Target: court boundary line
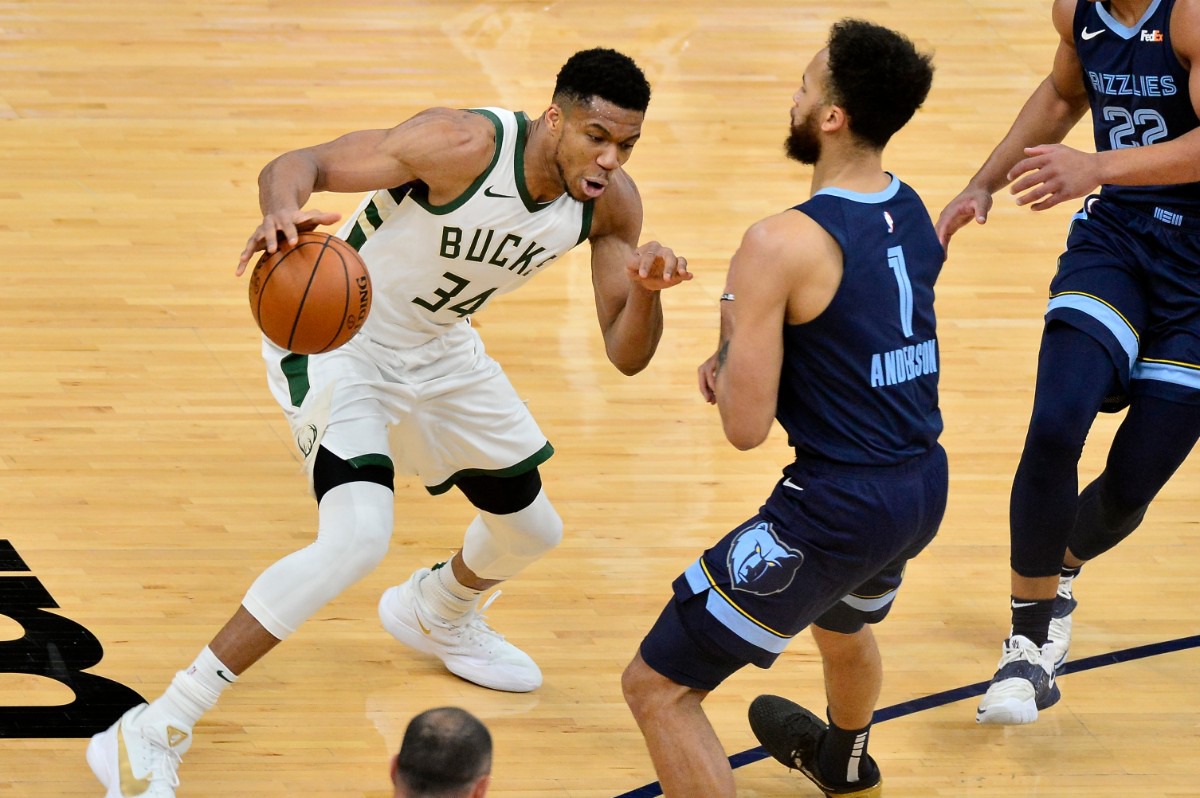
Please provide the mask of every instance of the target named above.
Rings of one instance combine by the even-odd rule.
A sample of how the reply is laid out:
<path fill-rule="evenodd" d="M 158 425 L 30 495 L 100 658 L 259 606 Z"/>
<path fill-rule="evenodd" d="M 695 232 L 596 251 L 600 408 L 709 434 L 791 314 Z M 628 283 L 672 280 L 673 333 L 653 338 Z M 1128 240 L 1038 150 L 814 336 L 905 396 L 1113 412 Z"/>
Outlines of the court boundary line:
<path fill-rule="evenodd" d="M 1067 662 L 1059 673 L 1059 677 L 1093 669 L 1184 650 L 1200 647 L 1200 634 L 1138 646 Z M 990 680 L 943 691 L 878 709 L 874 712 L 873 725 L 984 694 Z M 736 769 L 770 757 L 764 749 L 760 746 L 730 756 L 729 760 L 732 768 Z M 615 798 L 657 798 L 664 794 L 658 781 L 619 795 Z"/>

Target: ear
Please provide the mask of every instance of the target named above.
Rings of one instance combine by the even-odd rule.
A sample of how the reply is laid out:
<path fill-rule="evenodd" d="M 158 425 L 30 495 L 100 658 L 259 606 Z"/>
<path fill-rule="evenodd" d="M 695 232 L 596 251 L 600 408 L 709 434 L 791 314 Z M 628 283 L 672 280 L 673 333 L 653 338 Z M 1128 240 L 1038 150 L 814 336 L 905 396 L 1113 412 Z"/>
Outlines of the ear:
<path fill-rule="evenodd" d="M 395 784 L 398 770 L 398 754 L 392 757 L 390 763 L 390 778 L 392 783 Z"/>
<path fill-rule="evenodd" d="M 562 108 L 556 103 L 552 103 L 544 112 L 542 116 L 546 123 L 548 130 L 556 135 L 560 134 L 565 123 L 565 114 Z"/>
<path fill-rule="evenodd" d="M 834 104 L 826 105 L 822 111 L 820 119 L 820 126 L 822 131 L 826 133 L 834 133 L 848 126 L 848 115 L 842 107 Z"/>
<path fill-rule="evenodd" d="M 481 777 L 476 783 L 470 795 L 470 798 L 484 798 L 490 784 L 490 774 Z"/>

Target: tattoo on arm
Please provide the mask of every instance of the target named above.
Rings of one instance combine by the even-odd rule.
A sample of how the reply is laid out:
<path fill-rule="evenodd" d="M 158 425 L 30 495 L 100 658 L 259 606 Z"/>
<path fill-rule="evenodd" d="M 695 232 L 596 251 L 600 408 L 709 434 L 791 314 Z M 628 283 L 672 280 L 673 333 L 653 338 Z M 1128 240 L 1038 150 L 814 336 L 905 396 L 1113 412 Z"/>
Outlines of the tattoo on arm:
<path fill-rule="evenodd" d="M 729 344 L 729 340 L 727 339 L 721 342 L 718 350 L 716 368 L 714 371 L 714 376 L 720 372 L 726 362 Z"/>

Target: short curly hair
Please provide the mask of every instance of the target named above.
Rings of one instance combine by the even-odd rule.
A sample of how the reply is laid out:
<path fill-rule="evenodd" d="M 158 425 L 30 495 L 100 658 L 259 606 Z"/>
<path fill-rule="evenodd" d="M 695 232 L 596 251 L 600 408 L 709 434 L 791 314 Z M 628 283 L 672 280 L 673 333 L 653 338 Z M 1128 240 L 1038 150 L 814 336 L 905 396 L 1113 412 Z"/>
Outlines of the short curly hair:
<path fill-rule="evenodd" d="M 875 148 L 882 148 L 896 131 L 905 125 L 924 102 L 932 85 L 933 69 L 931 56 L 919 52 L 911 41 L 900 33 L 864 20 L 844 19 L 833 25 L 828 42 L 828 57 L 827 101 L 843 108 L 849 116 L 849 130 Z"/>
<path fill-rule="evenodd" d="M 557 103 L 584 104 L 594 98 L 605 100 L 621 108 L 644 113 L 647 109 L 650 97 L 650 86 L 643 72 L 631 58 L 615 50 L 603 48 L 595 48 L 574 53 L 558 72 L 553 98 Z"/>

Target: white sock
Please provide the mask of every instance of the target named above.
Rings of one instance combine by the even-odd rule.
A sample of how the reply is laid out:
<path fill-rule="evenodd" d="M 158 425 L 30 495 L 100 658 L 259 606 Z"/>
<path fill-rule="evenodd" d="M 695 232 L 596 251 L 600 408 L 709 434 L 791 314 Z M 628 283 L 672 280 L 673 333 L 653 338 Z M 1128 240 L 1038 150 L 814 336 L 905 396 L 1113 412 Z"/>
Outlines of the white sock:
<path fill-rule="evenodd" d="M 419 583 L 421 597 L 428 609 L 443 620 L 454 621 L 464 616 L 475 607 L 482 592 L 460 584 L 454 576 L 449 562 L 434 570 Z"/>
<path fill-rule="evenodd" d="M 177 672 L 170 685 L 161 697 L 153 703 L 147 712 L 148 720 L 155 720 L 160 713 L 175 721 L 184 721 L 189 727 L 194 726 L 201 716 L 215 705 L 221 693 L 238 678 L 218 659 L 207 645 L 200 653 L 192 665 L 185 670 Z"/>

